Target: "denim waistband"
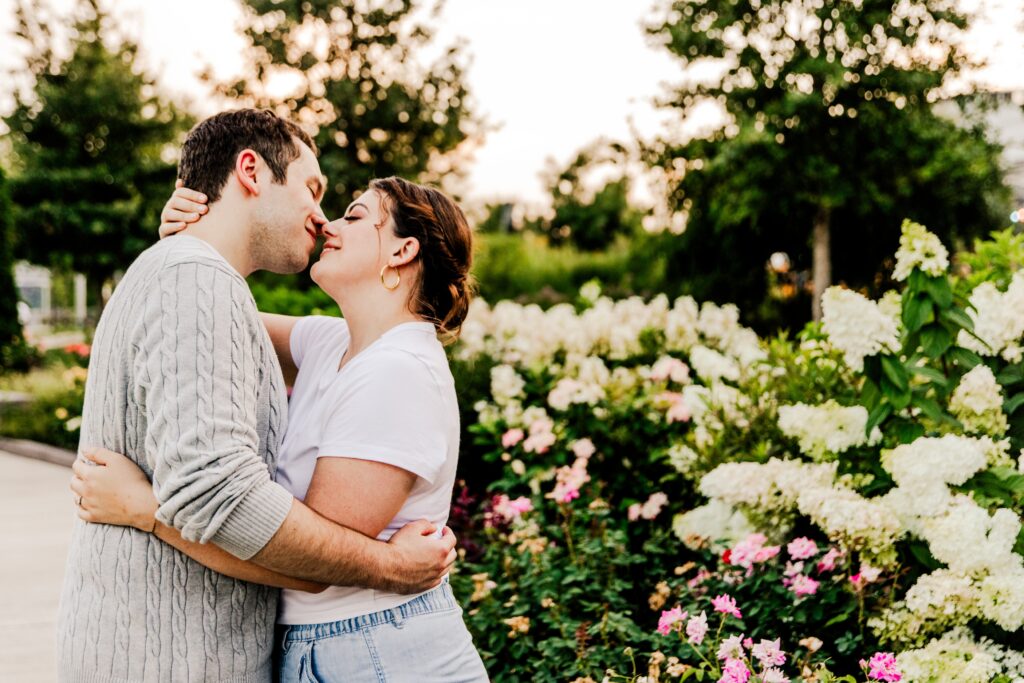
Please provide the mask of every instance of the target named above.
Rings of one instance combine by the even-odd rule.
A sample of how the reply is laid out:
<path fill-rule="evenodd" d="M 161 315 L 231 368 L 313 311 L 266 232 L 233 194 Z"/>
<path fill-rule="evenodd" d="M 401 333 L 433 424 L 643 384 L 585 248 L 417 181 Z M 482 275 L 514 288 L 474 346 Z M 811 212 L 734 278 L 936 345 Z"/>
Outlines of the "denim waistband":
<path fill-rule="evenodd" d="M 284 643 L 315 640 L 358 631 L 364 629 L 391 623 L 399 625 L 408 618 L 419 615 L 460 609 L 446 577 L 441 585 L 399 606 L 368 614 L 332 622 L 313 624 L 287 625 L 283 626 L 283 638 L 278 641 Z"/>

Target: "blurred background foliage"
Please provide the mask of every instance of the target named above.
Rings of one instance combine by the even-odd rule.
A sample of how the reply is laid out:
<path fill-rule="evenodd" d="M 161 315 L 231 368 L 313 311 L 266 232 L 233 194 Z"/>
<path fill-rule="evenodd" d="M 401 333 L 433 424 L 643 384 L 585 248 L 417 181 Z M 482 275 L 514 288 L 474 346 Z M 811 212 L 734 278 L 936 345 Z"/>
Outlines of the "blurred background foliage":
<path fill-rule="evenodd" d="M 799 329 L 811 316 L 814 289 L 835 281 L 873 294 L 886 286 L 884 274 L 904 217 L 915 219 L 958 248 L 1005 225 L 1011 201 L 998 146 L 983 116 L 1000 98 L 972 88 L 959 76 L 977 65 L 960 45 L 971 18 L 948 2 L 864 0 L 861 4 L 783 0 L 691 3 L 660 0 L 645 28 L 650 41 L 678 61 L 680 82 L 659 104 L 677 130 L 697 108 L 713 103 L 725 112 L 722 126 L 690 137 L 639 130 L 631 140 L 595 140 L 567 162 L 537 169 L 549 191 L 547 207 L 526 209 L 514 198 L 481 206 L 466 205 L 479 234 L 475 270 L 481 297 L 547 304 L 576 301 L 580 286 L 595 279 L 613 297 L 664 293 L 741 306 L 745 322 L 763 333 Z M 87 275 L 94 318 L 102 304 L 104 288 L 153 239 L 159 211 L 172 185 L 177 148 L 195 118 L 186 105 L 169 100 L 139 64 L 139 48 L 96 0 L 78 0 L 71 18 L 56 15 L 47 0 L 19 0 L 14 38 L 26 54 L 0 149 L 13 206 L 12 257 Z M 438 2 L 244 0 L 241 26 L 247 70 L 226 82 L 204 71 L 211 95 L 225 107 L 260 105 L 294 118 L 314 134 L 331 187 L 323 203 L 328 216 L 337 216 L 371 178 L 395 174 L 444 187 L 459 197 L 461 171 L 489 130 L 465 79 L 470 57 L 463 43 L 437 44 Z M 297 314 L 334 309 L 304 274 L 286 278 L 259 273 L 252 278 L 254 294 L 265 309 Z M 782 20 L 795 13 L 803 19 L 796 30 Z M 4 288 L 7 307 L 13 306 L 14 290 Z"/>

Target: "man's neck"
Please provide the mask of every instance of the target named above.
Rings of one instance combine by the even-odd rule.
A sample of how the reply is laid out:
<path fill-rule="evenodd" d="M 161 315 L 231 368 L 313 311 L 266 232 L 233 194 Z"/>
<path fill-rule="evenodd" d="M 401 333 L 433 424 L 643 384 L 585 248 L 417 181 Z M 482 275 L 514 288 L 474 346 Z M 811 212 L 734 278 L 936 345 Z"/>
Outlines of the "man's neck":
<path fill-rule="evenodd" d="M 255 270 L 247 234 L 239 225 L 239 221 L 226 215 L 227 212 L 212 209 L 209 214 L 202 217 L 198 222 L 190 224 L 180 234 L 193 236 L 208 243 L 237 271 L 245 278 Z"/>

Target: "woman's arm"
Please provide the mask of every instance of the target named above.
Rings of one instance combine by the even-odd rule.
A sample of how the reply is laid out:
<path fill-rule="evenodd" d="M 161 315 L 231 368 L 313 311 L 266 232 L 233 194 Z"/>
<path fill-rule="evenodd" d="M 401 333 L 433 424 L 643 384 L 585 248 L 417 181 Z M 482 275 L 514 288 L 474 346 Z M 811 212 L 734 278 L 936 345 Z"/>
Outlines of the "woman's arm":
<path fill-rule="evenodd" d="M 293 359 L 290 346 L 291 333 L 297 321 L 301 319 L 300 317 L 266 313 L 261 312 L 260 316 L 271 340 L 280 364 L 286 384 L 290 386 L 294 384 L 298 369 Z"/>
<path fill-rule="evenodd" d="M 86 452 L 89 461 L 79 458 L 73 465 L 74 475 L 71 486 L 78 504 L 78 515 L 83 521 L 133 527 L 150 533 L 206 567 L 232 578 L 265 585 L 316 593 L 326 589 L 325 585 L 289 577 L 236 557 L 212 544 L 203 544 L 186 541 L 177 529 L 156 522 L 155 515 L 158 504 L 150 483 L 138 466 L 124 456 L 105 449 L 97 449 Z"/>
<path fill-rule="evenodd" d="M 360 532 L 371 538 L 376 538 L 396 516 L 404 504 L 417 478 L 415 474 L 386 463 L 342 457 L 320 457 L 317 462 L 304 503 L 323 516 L 341 525 Z"/>

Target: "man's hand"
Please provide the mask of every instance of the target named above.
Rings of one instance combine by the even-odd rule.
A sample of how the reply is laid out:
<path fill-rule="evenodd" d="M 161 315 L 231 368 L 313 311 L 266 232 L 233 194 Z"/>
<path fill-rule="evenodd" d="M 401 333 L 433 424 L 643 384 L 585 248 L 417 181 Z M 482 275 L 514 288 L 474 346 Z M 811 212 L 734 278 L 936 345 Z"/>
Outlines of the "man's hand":
<path fill-rule="evenodd" d="M 397 593 L 408 594 L 423 592 L 439 585 L 442 579 L 450 570 L 456 559 L 456 537 L 450 528 L 445 527 L 440 538 L 433 538 L 436 528 L 427 521 L 421 520 L 407 525 L 394 534 L 388 542 L 394 560 L 385 570 L 381 588 Z"/>

